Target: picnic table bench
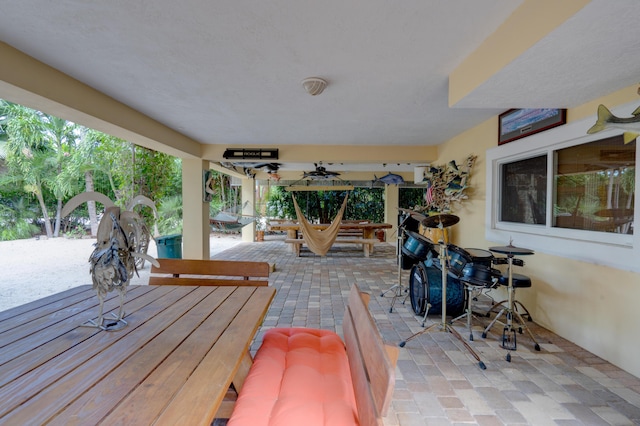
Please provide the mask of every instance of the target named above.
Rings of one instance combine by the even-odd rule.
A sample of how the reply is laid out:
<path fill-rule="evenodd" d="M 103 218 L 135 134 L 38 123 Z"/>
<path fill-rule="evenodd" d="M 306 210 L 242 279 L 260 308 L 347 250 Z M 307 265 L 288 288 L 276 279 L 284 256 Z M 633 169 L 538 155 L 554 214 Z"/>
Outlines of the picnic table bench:
<path fill-rule="evenodd" d="M 390 229 L 393 225 L 386 223 L 373 223 L 366 221 L 354 221 L 352 222 L 341 222 L 340 229 L 340 233 L 350 233 L 354 238 L 339 235 L 335 242 L 337 244 L 341 243 L 346 244 L 362 244 L 364 255 L 367 257 L 372 253 L 375 245 L 381 241 L 375 237 L 377 231 L 383 229 Z M 284 243 L 291 244 L 292 250 L 298 257 L 300 254 L 300 249 L 304 242 L 300 235 L 300 227 L 298 223 L 294 222 L 286 222 L 284 223 L 273 223 L 270 229 L 278 231 L 287 231 L 287 236 Z M 313 227 L 320 230 L 325 229 L 331 225 L 327 224 L 314 224 Z M 361 231 L 362 237 L 358 236 Z"/>
<path fill-rule="evenodd" d="M 373 246 L 380 242 L 377 238 L 375 239 L 359 238 L 337 238 L 334 242 L 334 244 L 361 244 L 365 258 L 369 256 L 373 251 Z M 284 243 L 292 244 L 293 250 L 295 254 L 299 257 L 301 252 L 301 247 L 305 244 L 305 240 L 302 238 L 291 239 L 287 238 Z"/>

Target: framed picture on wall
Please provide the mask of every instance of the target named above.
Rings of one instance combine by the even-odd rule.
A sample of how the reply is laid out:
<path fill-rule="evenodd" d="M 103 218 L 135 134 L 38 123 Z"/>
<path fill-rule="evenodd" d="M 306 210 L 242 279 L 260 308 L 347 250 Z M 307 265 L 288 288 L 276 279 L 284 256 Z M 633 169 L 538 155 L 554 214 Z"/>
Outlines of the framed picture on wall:
<path fill-rule="evenodd" d="M 501 145 L 554 127 L 562 125 L 566 123 L 566 109 L 511 109 L 499 115 L 499 137 L 498 144 Z"/>

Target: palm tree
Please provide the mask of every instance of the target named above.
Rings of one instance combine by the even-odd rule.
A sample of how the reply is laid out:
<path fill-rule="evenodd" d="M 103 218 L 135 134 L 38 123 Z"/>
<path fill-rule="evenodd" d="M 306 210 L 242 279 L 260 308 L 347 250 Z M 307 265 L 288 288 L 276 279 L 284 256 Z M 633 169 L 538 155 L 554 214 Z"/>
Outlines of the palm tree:
<path fill-rule="evenodd" d="M 68 166 L 76 153 L 77 125 L 32 109 L 5 101 L 0 101 L 0 116 L 5 117 L 4 123 L 7 141 L 5 146 L 7 173 L 15 183 L 21 183 L 24 190 L 36 196 L 43 216 L 47 237 L 55 237 L 59 235 L 63 198 L 76 190 L 78 177 Z M 56 199 L 55 228 L 53 230 L 44 192 L 51 192 Z"/>

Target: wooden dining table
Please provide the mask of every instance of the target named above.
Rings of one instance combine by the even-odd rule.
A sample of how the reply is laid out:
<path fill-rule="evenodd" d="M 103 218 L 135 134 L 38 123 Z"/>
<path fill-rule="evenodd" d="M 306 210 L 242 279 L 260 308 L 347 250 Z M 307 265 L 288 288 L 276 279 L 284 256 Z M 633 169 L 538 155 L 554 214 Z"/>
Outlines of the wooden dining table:
<path fill-rule="evenodd" d="M 98 300 L 91 286 L 76 287 L 0 313 L 0 424 L 107 424 L 210 425 L 215 417 L 228 417 L 234 401 L 224 398 L 241 388 L 251 363 L 250 346 L 275 294 L 274 287 L 236 286 L 155 286 L 141 285 L 128 288 L 125 306 L 127 326 L 114 332 L 82 325 L 98 315 Z M 117 312 L 119 304 L 117 293 L 110 293 L 105 303 L 105 312 Z"/>

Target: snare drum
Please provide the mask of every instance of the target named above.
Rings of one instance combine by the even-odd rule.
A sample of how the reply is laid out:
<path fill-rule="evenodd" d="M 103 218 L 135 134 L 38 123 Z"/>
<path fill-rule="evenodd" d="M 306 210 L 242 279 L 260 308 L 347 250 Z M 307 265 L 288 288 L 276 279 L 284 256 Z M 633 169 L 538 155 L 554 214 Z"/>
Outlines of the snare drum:
<path fill-rule="evenodd" d="M 427 304 L 431 305 L 429 314 L 442 314 L 442 271 L 434 266 L 428 266 L 423 262 L 419 262 L 411 269 L 410 282 L 410 295 L 412 308 L 417 315 L 425 315 Z M 447 279 L 447 292 L 446 303 L 447 315 L 456 316 L 460 315 L 464 310 L 465 303 L 464 286 L 458 279 L 448 274 Z"/>

